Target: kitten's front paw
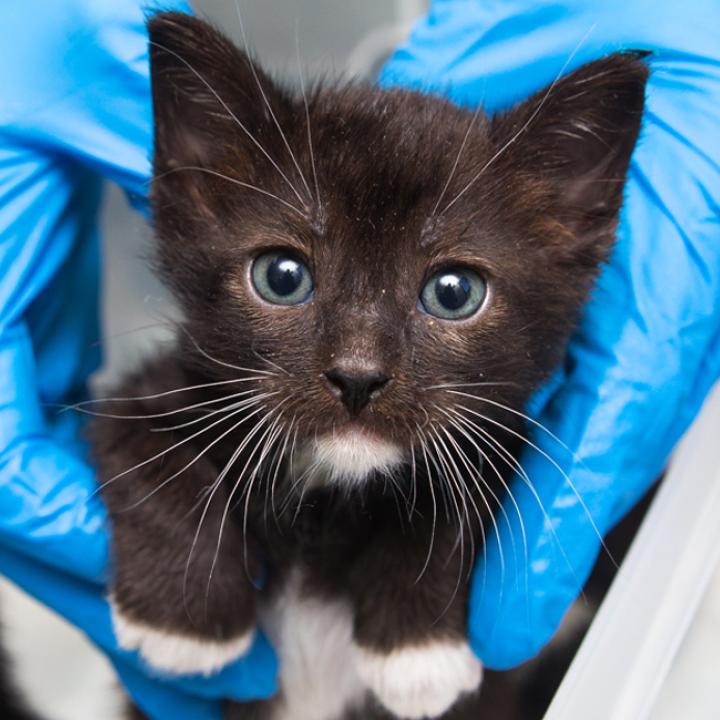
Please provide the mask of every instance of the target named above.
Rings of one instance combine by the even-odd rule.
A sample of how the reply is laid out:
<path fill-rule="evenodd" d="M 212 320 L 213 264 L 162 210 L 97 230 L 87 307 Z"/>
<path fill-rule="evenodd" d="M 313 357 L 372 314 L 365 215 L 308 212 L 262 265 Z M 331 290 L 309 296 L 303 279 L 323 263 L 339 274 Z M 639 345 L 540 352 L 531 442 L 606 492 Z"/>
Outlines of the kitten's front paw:
<path fill-rule="evenodd" d="M 445 640 L 397 649 L 388 654 L 356 646 L 356 661 L 358 674 L 384 707 L 399 718 L 408 719 L 436 718 L 452 707 L 462 694 L 476 690 L 479 686 L 482 678 L 482 665 L 466 642 Z"/>
<path fill-rule="evenodd" d="M 111 600 L 112 623 L 119 646 L 125 650 L 138 651 L 141 657 L 154 668 L 173 675 L 194 674 L 211 675 L 245 654 L 252 645 L 254 634 L 252 629 L 239 636 L 221 641 L 191 636 L 155 628 L 149 625 L 130 618 Z"/>

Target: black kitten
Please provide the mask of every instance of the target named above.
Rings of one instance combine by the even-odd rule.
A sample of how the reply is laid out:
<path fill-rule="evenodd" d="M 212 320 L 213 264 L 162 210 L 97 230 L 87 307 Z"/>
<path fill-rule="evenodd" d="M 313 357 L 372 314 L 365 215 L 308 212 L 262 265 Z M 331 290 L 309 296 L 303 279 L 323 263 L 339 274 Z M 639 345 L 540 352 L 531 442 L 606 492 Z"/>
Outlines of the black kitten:
<path fill-rule="evenodd" d="M 281 694 L 271 702 L 228 709 L 228 717 L 323 720 L 381 717 L 459 717 L 470 709 L 483 673 L 465 638 L 468 573 L 513 468 L 512 430 L 530 394 L 562 360 L 565 346 L 600 265 L 611 249 L 628 163 L 640 126 L 647 67 L 633 55 L 615 55 L 588 65 L 494 119 L 418 93 L 363 86 L 318 87 L 307 98 L 282 90 L 222 35 L 196 18 L 163 13 L 149 22 L 155 125 L 153 204 L 159 271 L 178 297 L 185 315 L 176 348 L 148 363 L 113 394 L 138 398 L 114 403 L 93 427 L 97 459 L 113 526 L 115 568 L 112 603 L 118 639 L 162 671 L 212 673 L 246 652 L 258 627 L 265 629 L 281 657 Z"/>

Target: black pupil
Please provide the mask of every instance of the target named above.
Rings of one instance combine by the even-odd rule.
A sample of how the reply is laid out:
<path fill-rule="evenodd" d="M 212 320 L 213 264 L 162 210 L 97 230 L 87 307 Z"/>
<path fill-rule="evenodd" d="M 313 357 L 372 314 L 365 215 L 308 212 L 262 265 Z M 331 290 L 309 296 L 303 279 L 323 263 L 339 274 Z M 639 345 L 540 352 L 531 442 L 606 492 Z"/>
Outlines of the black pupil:
<path fill-rule="evenodd" d="M 463 307 L 470 297 L 471 291 L 471 284 L 466 276 L 460 275 L 452 273 L 442 275 L 436 280 L 435 287 L 435 292 L 437 299 L 442 306 L 449 310 L 457 310 Z"/>
<path fill-rule="evenodd" d="M 268 284 L 274 293 L 282 297 L 290 295 L 296 291 L 301 284 L 304 270 L 302 265 L 294 259 L 286 256 L 278 256 L 269 265 L 267 271 L 267 278 Z"/>

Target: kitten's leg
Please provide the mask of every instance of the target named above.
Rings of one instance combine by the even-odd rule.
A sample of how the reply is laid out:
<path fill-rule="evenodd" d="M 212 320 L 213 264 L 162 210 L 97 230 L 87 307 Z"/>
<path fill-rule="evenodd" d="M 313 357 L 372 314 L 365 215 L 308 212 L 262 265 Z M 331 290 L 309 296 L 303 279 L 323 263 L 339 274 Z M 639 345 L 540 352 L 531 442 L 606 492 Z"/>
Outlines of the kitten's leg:
<path fill-rule="evenodd" d="M 150 420 L 102 420 L 97 421 L 93 430 L 100 482 L 106 484 L 102 491 L 112 523 L 113 571 L 111 602 L 115 630 L 121 647 L 138 651 L 149 664 L 168 673 L 213 673 L 245 653 L 251 645 L 255 624 L 255 592 L 250 577 L 259 577 L 252 544 L 243 541 L 241 525 L 230 517 L 224 525 L 221 544 L 218 537 L 227 496 L 224 485 L 212 498 L 204 493 L 218 477 L 218 469 L 199 453 L 210 441 L 186 443 L 127 474 L 122 473 L 178 443 L 182 436 L 175 432 L 154 432 Z M 163 406 L 155 402 L 133 401 L 112 408 L 115 414 L 139 416 L 160 412 Z M 127 395 L 158 392 L 154 386 L 140 393 L 137 386 L 119 393 Z M 177 473 L 176 477 L 161 488 L 162 481 Z M 200 525 L 203 508 L 208 510 Z"/>
<path fill-rule="evenodd" d="M 470 564 L 469 534 L 465 536 L 462 560 L 458 541 L 458 527 L 438 516 L 434 533 L 432 553 L 427 557 L 432 530 L 429 514 L 416 518 L 411 527 L 396 514 L 384 518 L 374 530 L 372 539 L 353 570 L 351 588 L 355 610 L 354 637 L 358 672 L 381 705 L 399 718 L 438 718 L 450 709 L 461 696 L 478 688 L 482 677 L 482 666 L 470 648 L 466 639 L 467 583 Z"/>

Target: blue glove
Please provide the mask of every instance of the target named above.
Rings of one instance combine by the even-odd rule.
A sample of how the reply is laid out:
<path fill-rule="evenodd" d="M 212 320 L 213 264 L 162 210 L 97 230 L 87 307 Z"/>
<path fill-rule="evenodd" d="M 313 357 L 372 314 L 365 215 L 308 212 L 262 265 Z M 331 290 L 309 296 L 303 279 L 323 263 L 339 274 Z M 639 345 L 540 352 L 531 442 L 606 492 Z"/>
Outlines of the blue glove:
<path fill-rule="evenodd" d="M 460 103 L 472 106 L 482 103 L 490 112 L 506 108 L 549 83 L 558 75 L 611 52 L 624 49 L 649 50 L 650 77 L 642 137 L 632 161 L 616 249 L 599 282 L 558 379 L 534 398 L 529 410 L 533 420 L 530 445 L 520 460 L 540 497 L 536 498 L 521 477 L 512 486 L 526 527 L 527 557 L 523 554 L 518 513 L 509 501 L 504 508 L 513 522 L 501 525 L 501 544 L 491 541 L 485 561 L 476 569 L 471 598 L 469 632 L 473 648 L 490 668 L 509 668 L 535 655 L 552 635 L 589 574 L 601 546 L 600 536 L 616 524 L 656 479 L 678 439 L 693 420 L 720 371 L 720 6 L 715 0 L 662 1 L 652 0 L 519 0 L 486 3 L 480 0 L 436 0 L 405 46 L 398 50 L 384 69 L 381 82 L 444 93 Z"/>
<path fill-rule="evenodd" d="M 135 655 L 118 650 L 104 596 L 109 543 L 105 515 L 92 469 L 85 463 L 77 416 L 44 410 L 51 404 L 76 402 L 85 396 L 87 376 L 99 365 L 97 216 L 103 176 L 118 182 L 138 205 L 142 205 L 150 171 L 151 109 L 146 35 L 141 0 L 67 0 L 60 2 L 5 0 L 0 4 L 0 85 L 3 97 L 0 107 L 0 571 L 83 629 L 111 658 L 138 705 L 152 718 L 202 720 L 221 717 L 219 697 L 246 699 L 266 696 L 275 691 L 276 658 L 261 637 L 248 657 L 210 680 L 150 678 Z M 164 1 L 163 8 L 189 9 L 185 3 Z"/>

